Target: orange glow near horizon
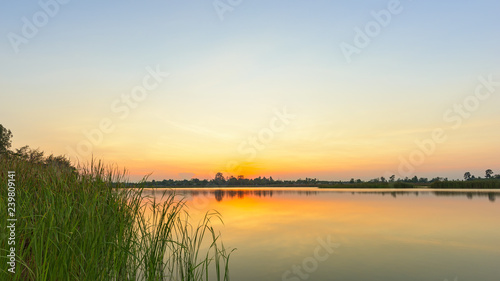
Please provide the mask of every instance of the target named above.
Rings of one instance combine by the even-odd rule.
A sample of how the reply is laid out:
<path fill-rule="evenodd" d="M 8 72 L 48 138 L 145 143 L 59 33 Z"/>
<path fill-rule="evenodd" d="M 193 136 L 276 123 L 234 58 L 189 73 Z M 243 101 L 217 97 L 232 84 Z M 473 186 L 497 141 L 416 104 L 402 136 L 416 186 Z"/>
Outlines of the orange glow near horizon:
<path fill-rule="evenodd" d="M 306 139 L 302 144 L 296 140 L 290 142 L 278 138 L 261 151 L 256 151 L 255 157 L 237 152 L 239 141 L 233 141 L 228 149 L 219 145 L 199 146 L 193 149 L 186 142 L 180 149 L 174 149 L 178 142 L 173 138 L 168 139 L 163 138 L 163 143 L 149 147 L 120 146 L 117 142 L 116 147 L 96 147 L 95 156 L 128 169 L 133 180 L 137 180 L 151 173 L 150 179 L 188 179 L 192 178 L 211 179 L 218 172 L 223 172 L 225 176 L 235 176 L 242 175 L 246 178 L 267 177 L 278 179 L 318 178 L 324 180 L 348 180 L 352 178 L 369 179 L 393 174 L 402 178 L 408 175 L 400 175 L 398 170 L 404 161 L 411 163 L 410 157 L 415 151 L 425 156 L 423 163 L 413 166 L 414 170 L 408 177 L 416 176 L 432 178 L 438 176 L 453 178 L 460 178 L 466 170 L 481 176 L 486 168 L 497 172 L 500 155 L 495 138 L 467 137 L 463 132 L 459 135 L 451 130 L 444 144 L 436 144 L 431 155 L 424 154 L 415 141 L 424 140 L 430 136 L 429 129 L 412 137 L 406 136 L 403 141 L 388 139 L 359 139 L 351 140 L 345 139 L 331 143 L 325 141 L 312 143 Z"/>
<path fill-rule="evenodd" d="M 434 144 L 432 151 L 428 156 L 416 143 L 430 138 L 433 127 L 416 130 L 400 130 L 392 132 L 381 132 L 377 129 L 366 127 L 367 134 L 347 133 L 336 135 L 314 132 L 301 132 L 300 128 L 290 127 L 289 131 L 280 133 L 267 145 L 260 150 L 255 149 L 255 154 L 243 153 L 237 149 L 243 141 L 256 133 L 237 133 L 224 135 L 205 131 L 201 128 L 180 130 L 177 126 L 172 133 L 145 140 L 128 137 L 123 131 L 104 136 L 102 144 L 93 146 L 93 156 L 108 163 L 113 163 L 128 170 L 132 181 L 140 180 L 145 176 L 151 174 L 150 179 L 160 180 L 167 179 L 211 179 L 218 172 L 223 172 L 225 176 L 235 176 L 242 175 L 246 178 L 265 177 L 271 176 L 275 179 L 317 178 L 321 180 L 348 180 L 352 178 L 370 179 L 393 174 L 402 178 L 406 176 L 460 178 L 467 170 L 481 177 L 486 169 L 491 169 L 497 174 L 499 170 L 497 159 L 500 158 L 496 136 L 500 137 L 500 131 L 493 130 L 483 131 L 484 127 L 475 122 L 460 131 L 446 130 L 446 142 Z M 408 175 L 399 175 L 399 169 L 402 164 L 401 158 L 410 163 L 410 157 L 415 151 L 425 156 L 423 162 L 413 166 L 413 172 Z M 75 163 L 77 158 L 60 148 L 61 144 L 55 144 L 48 139 L 40 143 L 40 148 L 48 153 L 67 154 Z M 91 156 L 78 157 L 78 161 L 85 163 Z M 24 141 L 14 138 L 14 146 L 19 146 Z M 207 141 L 204 137 L 196 134 L 208 134 Z M 326 127 L 318 130 L 328 131 Z"/>

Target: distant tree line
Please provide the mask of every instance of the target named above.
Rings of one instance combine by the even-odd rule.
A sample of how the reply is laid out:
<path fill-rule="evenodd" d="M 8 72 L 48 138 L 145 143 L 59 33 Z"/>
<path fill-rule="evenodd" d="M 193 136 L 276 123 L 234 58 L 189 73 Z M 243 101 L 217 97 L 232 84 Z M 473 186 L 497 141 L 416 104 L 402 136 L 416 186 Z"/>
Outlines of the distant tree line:
<path fill-rule="evenodd" d="M 402 179 L 400 178 L 396 179 L 395 175 L 391 176 L 387 179 L 384 177 L 376 178 L 366 181 L 352 178 L 350 181 L 323 181 L 315 178 L 311 178 L 292 180 L 276 180 L 271 177 L 246 178 L 242 175 L 236 177 L 232 176 L 224 177 L 223 173 L 219 172 L 211 179 L 205 179 L 201 180 L 197 178 L 187 179 L 181 180 L 165 179 L 161 181 L 157 181 L 153 180 L 145 183 L 146 185 L 162 187 L 200 187 L 223 186 L 277 186 L 275 187 L 306 186 L 335 185 L 341 184 L 354 185 L 364 183 L 371 183 L 375 184 L 384 183 L 403 183 L 415 185 L 429 185 L 438 182 L 449 182 L 448 178 L 436 177 L 431 179 L 415 176 L 411 178 L 406 177 Z M 492 169 L 487 169 L 485 179 L 500 179 L 500 175 L 493 175 Z M 481 180 L 481 177 L 470 176 L 464 180 Z M 405 185 L 407 188 L 409 185 Z"/>
<path fill-rule="evenodd" d="M 201 180 L 197 178 L 193 178 L 189 180 L 186 179 L 182 180 L 173 180 L 173 179 L 158 181 L 154 180 L 144 183 L 148 185 L 171 187 L 199 187 L 222 186 L 315 186 L 322 183 L 329 183 L 325 181 L 319 181 L 314 178 L 310 178 L 294 180 L 276 180 L 271 177 L 268 178 L 264 177 L 259 177 L 252 179 L 246 178 L 242 175 L 236 177 L 232 176 L 224 177 L 223 173 L 220 172 L 215 175 L 213 179 L 205 179 Z"/>
<path fill-rule="evenodd" d="M 495 179 L 500 179 L 500 174 L 493 175 L 494 173 L 491 169 L 487 169 L 485 172 L 485 176 L 484 179 Z M 480 180 L 484 178 L 478 177 L 476 177 L 469 172 L 465 172 L 467 173 L 464 173 L 464 180 L 469 181 L 476 180 Z"/>

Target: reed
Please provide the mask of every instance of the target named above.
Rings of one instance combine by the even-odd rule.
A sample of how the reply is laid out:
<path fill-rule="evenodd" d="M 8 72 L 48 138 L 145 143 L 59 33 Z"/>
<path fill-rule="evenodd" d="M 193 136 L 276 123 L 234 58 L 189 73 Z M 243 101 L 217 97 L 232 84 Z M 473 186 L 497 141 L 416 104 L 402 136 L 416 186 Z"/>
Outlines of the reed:
<path fill-rule="evenodd" d="M 3 230 L 0 239 L 0 280 L 229 280 L 229 259 L 232 251 L 226 251 L 218 233 L 213 228 L 212 221 L 221 217 L 217 212 L 208 212 L 202 221 L 193 226 L 189 217 L 184 200 L 173 193 L 164 193 L 160 199 L 144 196 L 142 188 L 129 189 L 125 181 L 126 172 L 93 160 L 87 165 L 76 170 L 38 163 L 34 163 L 14 157 L 1 156 L 0 161 L 0 207 L 1 228 L 6 229 L 7 207 L 7 171 L 16 171 L 16 274 L 7 272 L 6 255 L 10 246 Z"/>

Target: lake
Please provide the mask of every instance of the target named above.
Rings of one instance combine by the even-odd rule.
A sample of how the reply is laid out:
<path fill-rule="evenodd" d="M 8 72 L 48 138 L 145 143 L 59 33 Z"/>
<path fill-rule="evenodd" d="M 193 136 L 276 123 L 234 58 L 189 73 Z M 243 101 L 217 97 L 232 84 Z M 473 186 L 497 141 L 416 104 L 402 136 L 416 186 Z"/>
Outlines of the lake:
<path fill-rule="evenodd" d="M 186 197 L 190 215 L 197 221 L 206 211 L 217 210 L 222 216 L 225 225 L 215 222 L 225 246 L 238 249 L 232 254 L 229 265 L 231 280 L 241 281 L 288 280 L 292 281 L 307 280 L 378 280 L 382 281 L 411 280 L 461 281 L 500 280 L 500 191 L 471 191 L 457 190 L 437 191 L 428 189 L 396 190 L 292 188 L 213 188 L 191 189 L 175 189 L 176 193 Z M 160 199 L 163 189 L 146 191 Z"/>

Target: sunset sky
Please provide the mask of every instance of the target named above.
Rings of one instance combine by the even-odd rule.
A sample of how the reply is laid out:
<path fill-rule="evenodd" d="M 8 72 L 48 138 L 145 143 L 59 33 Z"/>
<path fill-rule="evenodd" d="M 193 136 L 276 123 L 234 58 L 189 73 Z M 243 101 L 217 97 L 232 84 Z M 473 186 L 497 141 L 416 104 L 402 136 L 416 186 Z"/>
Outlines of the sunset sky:
<path fill-rule="evenodd" d="M 271 176 L 276 179 L 317 178 L 327 180 L 369 179 L 386 175 L 461 178 L 466 170 L 483 177 L 486 168 L 500 174 L 500 35 L 500 1 L 265 1 L 227 0 L 205 1 L 110 1 L 43 0 L 39 1 L 3 1 L 0 6 L 0 123 L 13 132 L 13 149 L 28 145 L 51 154 L 65 154 L 74 161 L 86 162 L 91 156 L 129 169 L 133 181 L 151 173 L 150 179 L 210 178 L 220 170 L 226 175 Z"/>

